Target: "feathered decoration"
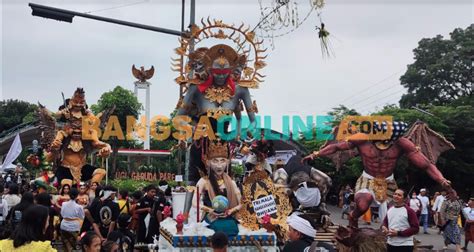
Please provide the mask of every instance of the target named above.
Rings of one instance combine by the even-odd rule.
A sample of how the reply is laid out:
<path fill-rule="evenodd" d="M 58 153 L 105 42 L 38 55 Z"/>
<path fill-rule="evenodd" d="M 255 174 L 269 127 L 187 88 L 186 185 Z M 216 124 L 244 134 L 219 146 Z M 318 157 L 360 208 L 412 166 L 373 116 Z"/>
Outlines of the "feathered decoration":
<path fill-rule="evenodd" d="M 335 55 L 333 49 L 332 50 L 332 45 L 329 36 L 331 35 L 330 34 L 325 27 L 325 24 L 323 23 L 322 22 L 320 27 L 317 26 L 316 29 L 318 32 L 318 37 L 320 41 L 321 50 L 323 58 L 327 58 L 331 57 Z"/>
<path fill-rule="evenodd" d="M 39 107 L 35 115 L 39 118 L 38 119 L 39 124 L 38 125 L 41 131 L 41 133 L 40 144 L 43 149 L 44 150 L 48 150 L 56 135 L 56 121 L 52 114 L 46 107 L 39 103 L 38 102 L 38 107 Z"/>

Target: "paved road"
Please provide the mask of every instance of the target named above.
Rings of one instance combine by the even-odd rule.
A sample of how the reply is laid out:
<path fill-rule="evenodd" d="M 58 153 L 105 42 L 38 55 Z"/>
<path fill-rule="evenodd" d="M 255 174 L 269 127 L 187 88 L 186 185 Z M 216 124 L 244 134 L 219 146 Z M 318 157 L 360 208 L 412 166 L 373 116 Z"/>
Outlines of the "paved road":
<path fill-rule="evenodd" d="M 438 235 L 438 229 L 429 228 L 429 234 L 424 234 L 422 229 L 424 228 L 420 227 L 420 234 L 416 235 L 416 239 L 420 240 L 423 245 L 432 245 L 434 246 L 432 251 L 438 251 L 455 252 L 455 248 L 454 245 L 450 245 L 447 250 L 443 250 L 444 245 L 444 241 L 442 235 Z M 329 205 L 328 209 L 331 213 L 331 220 L 335 223 L 344 225 L 348 224 L 347 216 L 343 219 L 341 219 L 341 214 L 342 210 L 337 207 Z M 359 227 L 364 227 L 379 228 L 381 223 L 372 223 L 370 226 L 359 220 Z M 468 251 L 474 251 L 474 244 L 470 243 Z M 461 245 L 464 246 L 464 233 L 462 236 Z"/>

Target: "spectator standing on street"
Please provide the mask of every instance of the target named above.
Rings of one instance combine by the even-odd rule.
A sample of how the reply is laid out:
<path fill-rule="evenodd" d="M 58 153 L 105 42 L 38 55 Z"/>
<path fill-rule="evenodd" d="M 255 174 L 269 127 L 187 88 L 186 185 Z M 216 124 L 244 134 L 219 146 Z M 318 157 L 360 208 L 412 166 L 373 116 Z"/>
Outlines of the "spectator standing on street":
<path fill-rule="evenodd" d="M 429 199 L 426 195 L 426 189 L 424 188 L 423 187 L 420 191 L 420 195 L 417 196 L 417 197 L 421 202 L 421 211 L 420 218 L 423 225 L 423 228 L 424 234 L 429 234 L 427 230 L 428 230 L 428 217 Z"/>
<path fill-rule="evenodd" d="M 442 189 L 441 193 L 435 200 L 432 207 L 432 211 L 434 212 L 433 219 L 434 217 L 434 221 L 437 227 L 440 227 L 440 223 L 439 223 L 441 207 L 443 203 L 446 198 L 446 191 Z M 441 230 L 440 230 L 438 234 L 442 233 L 441 232 Z"/>
<path fill-rule="evenodd" d="M 59 215 L 59 214 L 56 210 L 52 204 L 51 199 L 53 198 L 48 193 L 44 192 L 36 195 L 35 199 L 37 205 L 42 205 L 48 208 L 49 212 L 49 224 L 45 232 L 45 238 L 48 240 L 52 241 L 54 238 L 54 217 Z"/>
<path fill-rule="evenodd" d="M 19 190 L 18 185 L 14 184 L 10 184 L 8 192 L 8 194 L 4 196 L 4 198 L 6 201 L 8 205 L 8 209 L 12 209 L 14 206 L 20 203 L 21 198 L 19 195 Z"/>
<path fill-rule="evenodd" d="M 211 238 L 211 247 L 212 245 L 213 252 L 227 252 L 228 242 L 228 238 L 226 234 L 222 232 L 216 232 Z"/>
<path fill-rule="evenodd" d="M 85 216 L 83 206 L 78 204 L 76 201 L 76 199 L 79 193 L 76 188 L 72 188 L 69 194 L 70 200 L 62 204 L 61 211 L 62 220 L 60 225 L 60 229 L 61 237 L 65 247 L 65 251 L 70 252 L 76 247 L 76 243 L 84 216 Z"/>
<path fill-rule="evenodd" d="M 101 240 L 99 236 L 94 232 L 92 231 L 88 231 L 90 232 L 87 232 L 82 235 L 81 240 L 82 252 L 100 252 L 101 248 Z"/>
<path fill-rule="evenodd" d="M 106 186 L 99 192 L 99 197 L 95 199 L 86 212 L 86 215 L 92 224 L 94 230 L 99 237 L 103 240 L 115 229 L 116 224 L 119 214 L 119 209 L 118 204 L 114 202 L 115 196 L 117 191 L 114 187 L 110 186 Z"/>
<path fill-rule="evenodd" d="M 25 210 L 34 205 L 34 197 L 32 193 L 30 192 L 26 192 L 22 197 L 20 202 L 11 209 L 7 217 L 7 220 L 10 221 L 13 230 L 15 229 L 17 225 L 21 222 L 23 213 Z"/>
<path fill-rule="evenodd" d="M 342 210 L 341 219 L 344 219 L 344 215 L 349 215 L 349 214 L 351 210 L 351 198 L 354 198 L 353 197 L 353 192 L 350 186 L 351 185 L 346 185 L 343 195 L 343 208 Z M 352 197 L 351 196 L 352 194 Z"/>
<path fill-rule="evenodd" d="M 415 212 L 410 207 L 406 206 L 404 199 L 405 197 L 405 192 L 398 188 L 393 195 L 393 199 L 394 205 L 388 209 L 387 214 L 383 221 L 382 230 L 388 237 L 387 242 L 387 252 L 412 252 L 414 247 L 413 236 L 419 232 L 419 223 Z"/>
<path fill-rule="evenodd" d="M 457 221 L 462 208 L 462 204 L 458 199 L 456 191 L 450 190 L 445 201 L 442 204 L 440 213 L 441 217 L 441 221 L 443 225 L 443 234 L 445 246 L 444 249 L 446 249 L 449 244 L 456 244 L 456 252 L 461 252 L 461 233 Z"/>
<path fill-rule="evenodd" d="M 416 214 L 418 219 L 420 219 L 422 203 L 421 203 L 420 199 L 417 198 L 417 196 L 416 192 L 413 192 L 412 195 L 412 197 L 409 202 L 409 206 Z"/>
<path fill-rule="evenodd" d="M 13 252 L 17 251 L 46 252 L 54 252 L 57 250 L 52 248 L 51 241 L 45 241 L 44 234 L 49 222 L 48 221 L 48 208 L 40 205 L 29 207 L 24 212 L 23 217 L 17 228 L 13 232 L 10 239 L 0 240 L 0 251 L 4 251 Z"/>
<path fill-rule="evenodd" d="M 0 185 L 0 226 L 3 226 L 8 214 L 9 209 L 7 201 L 3 198 L 4 186 L 2 185 Z"/>
<path fill-rule="evenodd" d="M 463 209 L 463 213 L 466 220 L 465 225 L 465 245 L 463 249 L 466 250 L 468 245 L 469 241 L 474 242 L 474 197 L 471 197 L 468 202 L 468 206 Z"/>

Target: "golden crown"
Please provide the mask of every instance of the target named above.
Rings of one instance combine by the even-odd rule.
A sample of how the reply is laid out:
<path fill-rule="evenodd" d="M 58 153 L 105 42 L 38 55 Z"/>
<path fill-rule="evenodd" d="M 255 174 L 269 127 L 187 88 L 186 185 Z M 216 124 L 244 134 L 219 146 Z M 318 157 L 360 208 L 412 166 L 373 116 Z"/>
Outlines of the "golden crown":
<path fill-rule="evenodd" d="M 215 142 L 215 143 L 211 141 L 209 144 L 208 149 L 206 155 L 207 159 L 218 158 L 228 158 L 229 156 L 227 143 L 223 142 Z"/>

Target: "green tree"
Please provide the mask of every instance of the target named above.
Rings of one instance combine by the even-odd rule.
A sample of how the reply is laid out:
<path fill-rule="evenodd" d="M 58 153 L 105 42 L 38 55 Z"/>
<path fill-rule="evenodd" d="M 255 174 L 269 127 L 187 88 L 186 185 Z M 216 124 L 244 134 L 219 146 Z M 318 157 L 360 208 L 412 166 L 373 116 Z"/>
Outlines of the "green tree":
<path fill-rule="evenodd" d="M 474 25 L 471 25 L 465 29 L 457 28 L 451 33 L 449 39 L 445 39 L 440 34 L 433 38 L 425 38 L 420 41 L 417 48 L 413 49 L 415 62 L 409 65 L 405 74 L 401 76 L 400 80 L 402 85 L 408 89 L 408 93 L 403 95 L 400 101 L 401 108 L 409 108 L 418 104 L 437 105 L 445 105 L 461 97 L 473 95 L 472 76 L 472 60 L 474 49 Z"/>
<path fill-rule="evenodd" d="M 122 132 L 126 135 L 127 116 L 132 116 L 137 120 L 139 113 L 142 108 L 142 104 L 138 100 L 136 96 L 129 90 L 125 89 L 120 86 L 116 86 L 112 91 L 110 91 L 103 93 L 97 103 L 91 106 L 92 111 L 96 114 L 114 106 L 116 107 L 113 113 L 113 115 L 117 116 L 119 121 Z M 110 143 L 113 150 L 111 157 L 112 161 L 112 168 L 110 171 L 111 175 L 115 173 L 117 166 L 117 153 L 119 148 L 129 148 L 137 145 L 137 141 L 120 140 L 116 137 L 110 137 L 108 141 L 106 141 Z"/>
<path fill-rule="evenodd" d="M 355 109 L 351 109 L 347 107 L 344 105 L 340 104 L 339 106 L 332 108 L 332 110 L 327 114 L 333 117 L 333 123 L 332 125 L 333 127 L 338 126 L 341 121 L 347 116 L 352 116 L 361 115 Z"/>
<path fill-rule="evenodd" d="M 38 107 L 36 105 L 29 103 L 25 101 L 9 99 L 10 100 L 6 100 L 0 101 L 0 132 L 7 130 L 15 126 L 25 122 L 29 122 L 34 121 L 34 113 Z"/>

